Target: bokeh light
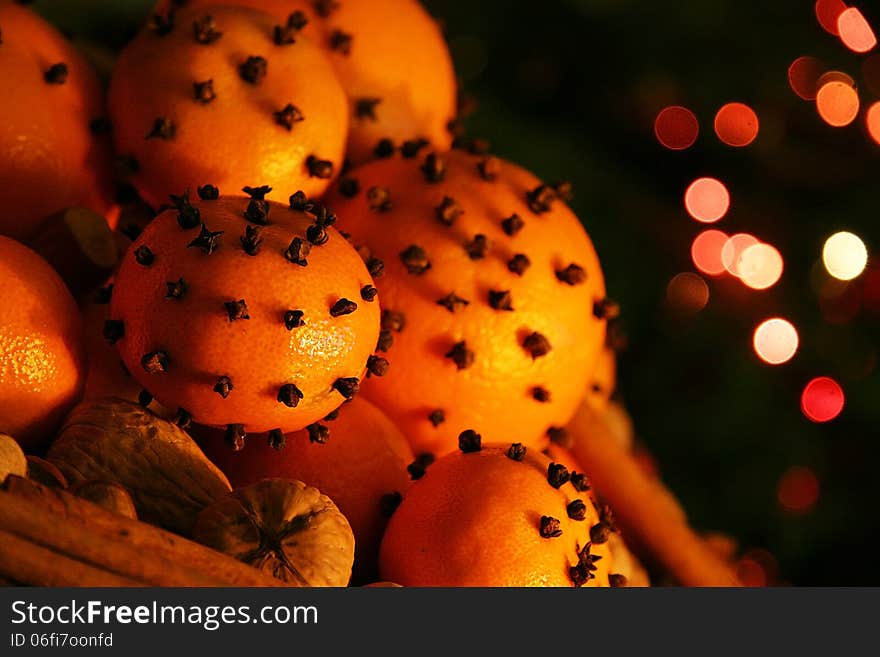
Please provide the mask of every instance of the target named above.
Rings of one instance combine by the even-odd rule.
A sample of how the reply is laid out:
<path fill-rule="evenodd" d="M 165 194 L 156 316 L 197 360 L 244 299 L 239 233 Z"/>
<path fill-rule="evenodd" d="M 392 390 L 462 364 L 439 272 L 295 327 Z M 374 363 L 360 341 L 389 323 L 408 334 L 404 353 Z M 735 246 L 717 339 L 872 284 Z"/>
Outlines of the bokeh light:
<path fill-rule="evenodd" d="M 879 101 L 872 104 L 868 109 L 865 116 L 866 128 L 871 138 L 880 146 L 880 101 Z"/>
<path fill-rule="evenodd" d="M 772 287 L 781 277 L 784 266 L 783 258 L 776 248 L 768 244 L 759 243 L 746 247 L 740 256 L 738 268 L 741 281 L 747 286 L 756 290 L 763 290 Z"/>
<path fill-rule="evenodd" d="M 791 322 L 781 318 L 772 318 L 761 323 L 756 329 L 753 336 L 753 348 L 761 360 L 768 364 L 777 365 L 788 362 L 796 354 L 799 344 L 799 339 L 797 331 Z"/>
<path fill-rule="evenodd" d="M 685 206 L 689 214 L 698 221 L 705 223 L 710 223 L 718 221 L 727 213 L 730 203 L 730 197 L 725 185 L 715 178 L 703 177 L 692 182 L 688 187 L 685 193 L 684 200 Z"/>
<path fill-rule="evenodd" d="M 691 249 L 691 254 L 694 264 L 701 272 L 713 276 L 717 276 L 725 272 L 725 267 L 722 260 L 722 250 L 728 239 L 727 233 L 717 230 L 711 229 L 702 232 L 694 239 Z"/>
<path fill-rule="evenodd" d="M 817 377 L 810 381 L 803 390 L 801 398 L 801 409 L 804 415 L 813 422 L 819 423 L 831 421 L 841 413 L 845 402 L 845 395 L 840 385 L 834 380 L 828 377 Z"/>
<path fill-rule="evenodd" d="M 685 150 L 694 144 L 699 134 L 699 123 L 694 113 L 690 110 L 681 106 L 669 106 L 662 110 L 656 117 L 654 127 L 655 134 L 658 140 L 662 145 L 671 150 Z"/>
<path fill-rule="evenodd" d="M 849 7 L 839 15 L 837 23 L 839 35 L 845 46 L 857 53 L 864 53 L 869 51 L 877 45 L 877 39 L 870 25 L 861 12 L 856 7 Z"/>
<path fill-rule="evenodd" d="M 860 103 L 856 89 L 842 81 L 831 81 L 823 84 L 817 93 L 816 101 L 819 114 L 825 122 L 834 127 L 843 127 L 849 125 L 858 115 Z"/>
<path fill-rule="evenodd" d="M 846 281 L 854 279 L 863 272 L 867 263 L 868 255 L 866 247 L 863 241 L 853 233 L 842 231 L 833 235 L 826 240 L 823 248 L 822 259 L 828 273 L 835 278 Z"/>
<path fill-rule="evenodd" d="M 817 477 L 810 468 L 803 466 L 793 466 L 784 473 L 777 484 L 777 501 L 784 511 L 795 514 L 803 514 L 812 510 L 818 501 L 820 492 L 820 487 Z"/>
<path fill-rule="evenodd" d="M 673 277 L 667 285 L 667 301 L 672 308 L 678 311 L 688 313 L 696 313 L 705 308 L 709 300 L 709 289 L 704 279 L 695 273 L 687 272 L 682 272 Z"/>
<path fill-rule="evenodd" d="M 815 12 L 820 26 L 832 35 L 839 36 L 838 25 L 838 20 L 841 14 L 847 9 L 847 5 L 841 0 L 818 0 L 815 4 Z"/>
<path fill-rule="evenodd" d="M 719 109 L 715 117 L 714 126 L 718 138 L 724 143 L 733 147 L 743 147 L 752 143 L 758 135 L 759 129 L 759 122 L 758 117 L 752 108 L 742 103 L 735 102 L 726 104 Z"/>
<path fill-rule="evenodd" d="M 730 237 L 724 244 L 721 251 L 721 259 L 724 269 L 729 273 L 740 278 L 740 272 L 741 258 L 744 251 L 750 247 L 760 242 L 752 235 L 745 233 L 739 233 Z"/>
<path fill-rule="evenodd" d="M 820 60 L 811 56 L 801 56 L 793 61 L 789 68 L 788 73 L 789 82 L 792 89 L 796 95 L 805 100 L 811 101 L 815 99 L 818 86 L 817 83 L 823 70 L 824 66 Z"/>

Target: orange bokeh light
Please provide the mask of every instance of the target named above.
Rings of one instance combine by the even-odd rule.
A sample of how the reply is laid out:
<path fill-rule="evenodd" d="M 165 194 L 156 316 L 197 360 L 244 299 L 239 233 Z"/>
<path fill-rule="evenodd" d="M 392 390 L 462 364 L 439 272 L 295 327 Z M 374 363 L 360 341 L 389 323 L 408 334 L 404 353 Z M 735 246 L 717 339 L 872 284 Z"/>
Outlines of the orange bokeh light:
<path fill-rule="evenodd" d="M 784 266 L 783 258 L 776 248 L 768 244 L 758 243 L 745 248 L 741 254 L 738 268 L 741 281 L 750 288 L 757 290 L 763 290 L 773 286 L 781 277 Z"/>
<path fill-rule="evenodd" d="M 685 191 L 684 204 L 689 214 L 698 221 L 705 223 L 710 223 L 718 221 L 727 213 L 730 203 L 730 197 L 725 185 L 715 178 L 703 177 L 692 182 Z"/>
<path fill-rule="evenodd" d="M 741 258 L 744 251 L 750 247 L 760 242 L 752 235 L 745 233 L 739 233 L 730 237 L 724 244 L 721 251 L 721 261 L 725 270 L 736 277 L 740 277 L 740 272 Z"/>
<path fill-rule="evenodd" d="M 845 396 L 840 384 L 828 377 L 817 377 L 808 383 L 801 396 L 801 409 L 805 416 L 813 422 L 820 423 L 832 420 L 839 415 L 845 405 Z"/>
<path fill-rule="evenodd" d="M 753 346 L 756 353 L 763 362 L 772 365 L 778 365 L 788 362 L 796 354 L 799 344 L 799 339 L 797 331 L 792 323 L 782 318 L 772 318 L 761 323 L 756 329 L 753 336 Z"/>
<path fill-rule="evenodd" d="M 742 103 L 735 102 L 726 104 L 719 109 L 715 117 L 714 126 L 718 138 L 724 143 L 733 147 L 743 147 L 752 143 L 758 135 L 759 129 L 759 122 L 758 117 L 752 108 Z"/>
<path fill-rule="evenodd" d="M 865 118 L 867 130 L 872 139 L 878 144 L 880 144 L 880 101 L 879 101 L 872 104 L 867 110 Z"/>
<path fill-rule="evenodd" d="M 877 45 L 877 39 L 870 25 L 860 11 L 853 6 L 843 11 L 838 17 L 837 24 L 839 35 L 843 43 L 851 50 L 857 53 L 864 53 L 869 51 Z"/>
<path fill-rule="evenodd" d="M 654 125 L 655 136 L 662 145 L 671 150 L 685 150 L 695 143 L 699 133 L 699 123 L 694 113 L 690 110 L 681 106 L 668 106 L 657 115 Z"/>
<path fill-rule="evenodd" d="M 815 10 L 816 16 L 822 28 L 835 36 L 839 36 L 838 25 L 838 20 L 840 16 L 847 8 L 846 4 L 841 0 L 818 0 L 815 4 Z"/>
<path fill-rule="evenodd" d="M 689 272 L 682 272 L 673 277 L 667 286 L 667 300 L 671 307 L 677 310 L 689 313 L 695 313 L 705 308 L 709 300 L 709 289 L 704 279 L 699 275 Z"/>
<path fill-rule="evenodd" d="M 798 514 L 806 513 L 813 509 L 819 499 L 820 487 L 817 477 L 810 468 L 803 466 L 793 466 L 783 474 L 777 485 L 777 499 L 780 505 L 786 512 Z"/>
<path fill-rule="evenodd" d="M 788 70 L 789 83 L 794 93 L 803 99 L 811 101 L 815 99 L 818 86 L 817 83 L 824 67 L 820 60 L 811 56 L 802 56 L 793 61 Z"/>
<path fill-rule="evenodd" d="M 704 231 L 695 238 L 692 244 L 691 251 L 692 259 L 696 267 L 705 274 L 716 276 L 724 273 L 725 269 L 722 259 L 722 250 L 728 239 L 728 235 L 721 231 L 712 229 Z"/>
<path fill-rule="evenodd" d="M 819 114 L 824 121 L 834 127 L 841 127 L 849 125 L 858 115 L 860 103 L 857 92 L 852 86 L 840 81 L 832 81 L 824 83 L 817 93 L 816 101 Z"/>

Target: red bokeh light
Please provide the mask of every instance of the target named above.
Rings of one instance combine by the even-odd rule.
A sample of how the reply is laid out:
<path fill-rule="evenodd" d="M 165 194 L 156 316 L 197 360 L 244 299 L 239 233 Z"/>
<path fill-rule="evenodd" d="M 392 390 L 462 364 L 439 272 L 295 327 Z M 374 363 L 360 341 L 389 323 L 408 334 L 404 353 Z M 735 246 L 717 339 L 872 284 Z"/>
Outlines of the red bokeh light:
<path fill-rule="evenodd" d="M 824 67 L 821 61 L 815 57 L 807 56 L 803 56 L 796 59 L 790 66 L 788 72 L 789 82 L 792 89 L 799 97 L 805 100 L 811 101 L 815 99 L 818 86 L 817 83 Z"/>
<path fill-rule="evenodd" d="M 838 20 L 840 16 L 847 8 L 846 4 L 841 0 L 818 0 L 815 4 L 815 10 L 816 16 L 821 27 L 831 34 L 839 37 L 838 24 Z"/>
<path fill-rule="evenodd" d="M 801 396 L 801 410 L 807 418 L 814 422 L 820 423 L 830 421 L 837 417 L 843 409 L 845 401 L 845 396 L 840 384 L 828 377 L 817 377 L 808 383 Z"/>
<path fill-rule="evenodd" d="M 724 273 L 725 269 L 721 255 L 724 245 L 729 238 L 724 232 L 712 229 L 704 231 L 697 236 L 692 243 L 691 252 L 693 262 L 700 271 L 711 276 L 717 276 Z"/>
<path fill-rule="evenodd" d="M 694 144 L 699 134 L 699 123 L 694 113 L 690 110 L 681 106 L 670 106 L 662 110 L 656 117 L 654 127 L 655 134 L 658 140 L 662 145 L 671 150 L 685 150 Z"/>
<path fill-rule="evenodd" d="M 811 511 L 818 501 L 820 490 L 818 479 L 810 468 L 802 466 L 793 466 L 782 475 L 777 486 L 777 499 L 781 507 L 789 513 L 802 514 Z"/>
<path fill-rule="evenodd" d="M 724 143 L 733 147 L 743 147 L 752 143 L 758 135 L 759 129 L 759 122 L 758 117 L 752 108 L 742 103 L 727 103 L 719 109 L 715 117 L 714 126 L 718 138 Z"/>

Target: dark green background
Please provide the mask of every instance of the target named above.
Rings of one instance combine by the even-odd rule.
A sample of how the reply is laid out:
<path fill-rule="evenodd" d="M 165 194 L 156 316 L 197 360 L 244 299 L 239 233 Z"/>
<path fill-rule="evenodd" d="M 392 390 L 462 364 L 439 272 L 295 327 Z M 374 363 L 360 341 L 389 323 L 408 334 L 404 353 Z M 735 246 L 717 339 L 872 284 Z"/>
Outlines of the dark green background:
<path fill-rule="evenodd" d="M 547 179 L 570 179 L 577 193 L 573 205 L 593 237 L 603 261 L 610 293 L 621 302 L 630 345 L 620 362 L 620 392 L 635 419 L 638 435 L 658 459 L 662 475 L 682 500 L 696 527 L 732 533 L 743 547 L 765 547 L 778 558 L 783 582 L 804 585 L 880 584 L 875 538 L 880 534 L 880 377 L 872 364 L 878 355 L 878 315 L 865 312 L 843 326 L 824 321 L 809 277 L 826 237 L 840 229 L 852 230 L 877 249 L 880 148 L 869 141 L 860 123 L 841 130 L 822 125 L 812 104 L 799 100 L 788 88 L 786 70 L 796 56 L 812 54 L 858 78 L 860 60 L 816 24 L 812 0 L 753 2 L 730 0 L 549 0 L 537 3 L 520 0 L 430 0 L 429 9 L 444 20 L 459 74 L 481 107 L 467 122 L 470 132 L 489 138 L 496 153 L 522 163 Z M 782 281 L 769 292 L 753 293 L 731 280 L 712 281 L 709 307 L 693 319 L 676 318 L 664 305 L 666 283 L 678 272 L 690 270 L 689 244 L 701 227 L 687 217 L 681 205 L 682 190 L 697 175 L 719 176 L 733 194 L 732 210 L 719 227 L 729 233 L 746 230 L 779 247 L 787 265 Z M 124 44 L 152 2 L 148 0 L 40 0 L 35 7 L 69 31 L 114 48 Z M 800 330 L 801 348 L 794 361 L 777 369 L 760 364 L 751 349 L 751 332 L 758 322 L 774 314 L 790 318 Z M 733 150 L 717 142 L 710 125 L 717 107 L 735 99 L 751 104 L 761 117 L 761 134 L 750 148 Z M 701 135 L 694 148 L 677 154 L 659 147 L 652 134 L 655 113 L 669 103 L 686 103 L 701 119 Z M 823 426 L 806 421 L 799 410 L 799 392 L 810 377 L 833 375 L 846 390 L 846 407 L 839 419 Z M 821 499 L 812 513 L 794 517 L 780 512 L 775 495 L 778 479 L 792 464 L 812 467 L 821 482 Z M 880 16 L 864 3 L 856 3 L 879 29 Z M 874 100 L 860 83 L 863 104 Z"/>

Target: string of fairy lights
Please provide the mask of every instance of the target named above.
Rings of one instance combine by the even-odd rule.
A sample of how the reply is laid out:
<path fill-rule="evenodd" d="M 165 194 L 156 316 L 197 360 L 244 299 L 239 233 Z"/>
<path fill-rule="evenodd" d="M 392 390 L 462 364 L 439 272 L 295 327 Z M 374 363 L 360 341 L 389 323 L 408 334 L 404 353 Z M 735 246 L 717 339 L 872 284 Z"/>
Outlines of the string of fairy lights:
<path fill-rule="evenodd" d="M 706 281 L 731 276 L 753 291 L 770 290 L 782 277 L 786 260 L 778 248 L 747 232 L 728 234 L 716 226 L 729 212 L 732 195 L 722 180 L 709 176 L 695 179 L 683 190 L 683 206 L 688 215 L 703 227 L 691 243 L 690 256 L 696 271 L 677 274 L 667 285 L 667 300 L 675 306 L 697 312 L 708 304 L 710 292 Z M 788 81 L 793 92 L 804 101 L 814 103 L 819 119 L 837 129 L 855 124 L 861 113 L 867 135 L 880 145 L 880 100 L 863 108 L 855 79 L 844 71 L 830 70 L 817 58 L 807 55 L 796 58 L 788 69 Z M 874 52 L 878 42 L 872 26 L 858 8 L 848 6 L 841 0 L 818 0 L 813 7 L 819 24 L 852 52 L 864 57 L 860 73 L 866 87 L 880 97 L 880 53 Z M 870 257 L 865 242 L 853 232 L 843 231 L 829 235 L 817 257 L 825 287 L 844 286 L 864 275 Z M 788 318 L 776 316 L 759 321 L 752 334 L 752 349 L 765 365 L 781 367 L 793 359 L 801 346 L 797 328 Z M 830 422 L 840 415 L 845 405 L 845 391 L 833 377 L 818 375 L 804 383 L 800 396 L 800 410 L 807 419 L 816 423 Z M 745 148 L 754 142 L 761 128 L 757 113 L 745 103 L 731 102 L 717 110 L 712 124 L 716 138 L 731 148 Z M 701 124 L 693 111 L 679 104 L 662 108 L 654 120 L 654 134 L 662 146 L 673 151 L 687 150 L 697 142 Z M 785 512 L 804 513 L 813 508 L 819 496 L 819 483 L 811 468 L 795 465 L 782 475 L 777 486 L 777 500 Z M 767 553 L 744 564 L 766 579 L 772 556 Z"/>

